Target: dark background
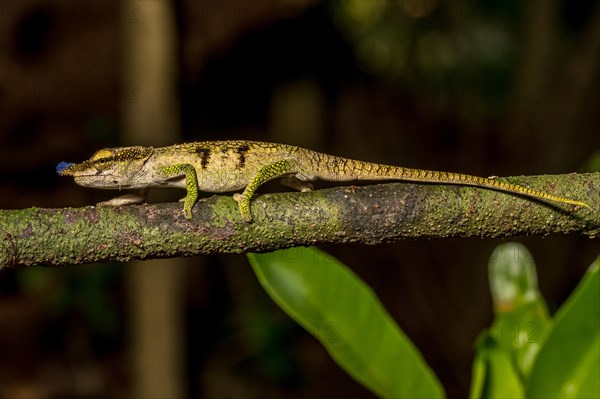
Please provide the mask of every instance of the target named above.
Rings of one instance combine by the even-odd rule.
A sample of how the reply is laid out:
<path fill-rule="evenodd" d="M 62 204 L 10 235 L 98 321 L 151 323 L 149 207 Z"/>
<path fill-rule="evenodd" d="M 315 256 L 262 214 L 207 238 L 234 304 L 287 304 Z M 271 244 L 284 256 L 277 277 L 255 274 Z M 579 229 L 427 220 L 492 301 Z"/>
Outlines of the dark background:
<path fill-rule="evenodd" d="M 481 176 L 580 172 L 600 170 L 600 8 L 597 1 L 362 1 L 220 1 L 180 0 L 172 2 L 177 20 L 180 117 L 184 141 L 235 138 L 288 142 L 343 156 L 410 167 L 464 172 Z M 1 1 L 0 9 L 0 209 L 94 205 L 102 195 L 54 175 L 58 161 L 83 161 L 99 148 L 119 145 L 122 103 L 143 100 L 143 87 L 122 80 L 121 59 L 128 50 L 120 34 L 124 25 L 137 23 L 137 3 L 111 0 L 57 1 Z M 129 397 L 132 371 L 127 360 L 128 346 L 135 341 L 136 329 L 128 320 L 127 289 L 123 279 L 124 264 L 0 271 L 0 397 Z M 315 340 L 284 315 L 262 291 L 242 255 L 190 259 L 186 271 L 185 384 L 189 397 L 363 397 L 371 395 L 340 370 Z M 456 239 L 406 242 L 379 246 L 331 246 L 324 248 L 343 261 L 368 282 L 441 379 L 450 397 L 465 397 L 469 389 L 473 343 L 478 333 L 493 320 L 487 279 L 487 260 L 499 240 Z M 541 290 L 553 311 L 566 299 L 598 252 L 598 242 L 574 235 L 519 238 L 530 250 L 537 264 Z"/>

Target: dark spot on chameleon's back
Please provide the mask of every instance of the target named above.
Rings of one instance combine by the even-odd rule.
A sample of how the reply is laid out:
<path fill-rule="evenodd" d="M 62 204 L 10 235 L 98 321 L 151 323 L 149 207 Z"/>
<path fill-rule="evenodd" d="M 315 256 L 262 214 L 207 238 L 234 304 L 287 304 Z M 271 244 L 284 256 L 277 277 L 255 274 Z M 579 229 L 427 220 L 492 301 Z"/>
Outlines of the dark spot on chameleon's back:
<path fill-rule="evenodd" d="M 247 144 L 243 144 L 236 148 L 236 153 L 237 153 L 239 157 L 238 162 L 238 167 L 242 169 L 245 165 L 246 157 L 247 152 L 251 149 L 250 148 Z"/>
<path fill-rule="evenodd" d="M 207 148 L 203 147 L 196 147 L 195 149 L 195 153 L 199 155 L 201 161 L 201 167 L 205 170 L 207 166 L 210 159 L 211 154 L 211 150 Z"/>

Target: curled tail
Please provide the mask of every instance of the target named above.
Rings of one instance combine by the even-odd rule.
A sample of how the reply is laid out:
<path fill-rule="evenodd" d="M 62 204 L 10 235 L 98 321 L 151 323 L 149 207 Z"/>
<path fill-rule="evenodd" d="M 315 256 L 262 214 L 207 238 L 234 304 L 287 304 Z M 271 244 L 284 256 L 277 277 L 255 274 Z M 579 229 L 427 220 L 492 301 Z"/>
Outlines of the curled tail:
<path fill-rule="evenodd" d="M 522 186 L 508 183 L 499 180 L 457 173 L 414 169 L 378 164 L 337 157 L 332 157 L 326 162 L 320 161 L 319 166 L 319 173 L 317 177 L 325 180 L 336 181 L 367 180 L 391 180 L 461 185 L 488 188 L 506 192 L 520 194 L 533 198 L 574 205 L 581 206 L 591 209 L 587 203 L 580 201 L 554 195 Z"/>

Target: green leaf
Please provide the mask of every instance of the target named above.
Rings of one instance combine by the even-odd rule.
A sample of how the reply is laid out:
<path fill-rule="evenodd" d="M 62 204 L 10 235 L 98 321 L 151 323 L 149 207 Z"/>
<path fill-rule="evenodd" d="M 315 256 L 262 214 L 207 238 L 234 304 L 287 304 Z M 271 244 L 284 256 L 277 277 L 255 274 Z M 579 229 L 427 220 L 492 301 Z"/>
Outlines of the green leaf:
<path fill-rule="evenodd" d="M 492 326 L 484 331 L 478 339 L 474 362 L 470 397 L 475 398 L 524 398 L 526 382 L 545 336 L 551 325 L 546 304 L 538 288 L 535 264 L 531 255 L 524 245 L 516 243 L 506 243 L 498 246 L 490 258 L 488 266 L 490 287 L 494 308 L 495 318 Z"/>
<path fill-rule="evenodd" d="M 532 369 L 528 389 L 528 397 L 537 398 L 600 398 L 600 263 L 600 257 L 591 266 L 575 291 L 557 313 L 554 327 L 548 336 L 540 350 Z"/>
<path fill-rule="evenodd" d="M 545 336 L 551 325 L 546 304 L 538 288 L 537 275 L 534 260 L 527 248 L 521 244 L 512 242 L 499 245 L 494 251 L 488 264 L 490 286 L 494 307 L 495 319 L 490 332 L 499 346 L 505 350 L 516 366 L 519 375 L 523 381 L 527 380 L 533 364 Z"/>
<path fill-rule="evenodd" d="M 484 335 L 477 346 L 473 370 L 470 398 L 474 399 L 479 398 L 508 398 L 515 399 L 524 398 L 524 388 L 509 353 L 501 347 L 492 339 L 488 335 Z"/>
<path fill-rule="evenodd" d="M 513 242 L 509 242 L 497 246 L 490 258 L 488 265 L 489 280 L 494 307 L 496 313 L 507 313 L 516 308 L 524 304 L 528 304 L 534 301 L 542 300 L 542 307 L 545 308 L 545 304 L 539 291 L 535 263 L 532 256 L 525 246 L 521 244 Z"/>
<path fill-rule="evenodd" d="M 441 385 L 418 351 L 392 319 L 371 289 L 350 270 L 336 259 L 314 248 L 294 248 L 265 254 L 249 254 L 248 258 L 261 284 L 273 299 L 285 312 L 319 340 L 338 364 L 355 379 L 380 397 L 401 398 L 441 398 L 445 396 Z"/>

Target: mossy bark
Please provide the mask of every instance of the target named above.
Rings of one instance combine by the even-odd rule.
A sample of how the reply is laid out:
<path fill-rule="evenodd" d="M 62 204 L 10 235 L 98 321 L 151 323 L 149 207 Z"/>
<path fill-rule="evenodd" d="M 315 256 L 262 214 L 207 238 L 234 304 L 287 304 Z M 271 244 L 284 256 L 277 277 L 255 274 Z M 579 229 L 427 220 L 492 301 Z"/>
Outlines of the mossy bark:
<path fill-rule="evenodd" d="M 232 196 L 214 196 L 200 200 L 194 208 L 192 221 L 182 215 L 182 205 L 178 203 L 117 207 L 97 207 L 50 209 L 31 208 L 22 210 L 0 211 L 0 266 L 61 265 L 226 253 L 263 252 L 287 247 L 325 243 L 353 243 L 374 244 L 409 239 L 456 237 L 505 237 L 559 233 L 578 233 L 593 238 L 600 234 L 600 173 L 506 178 L 508 182 L 587 202 L 591 208 L 537 201 L 525 197 L 487 189 L 447 185 L 394 183 L 363 186 L 348 186 L 303 193 L 287 193 L 259 195 L 252 199 L 253 223 L 244 223 Z"/>

